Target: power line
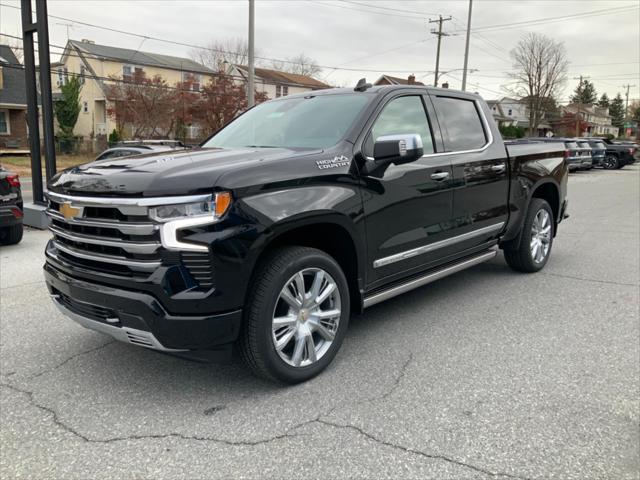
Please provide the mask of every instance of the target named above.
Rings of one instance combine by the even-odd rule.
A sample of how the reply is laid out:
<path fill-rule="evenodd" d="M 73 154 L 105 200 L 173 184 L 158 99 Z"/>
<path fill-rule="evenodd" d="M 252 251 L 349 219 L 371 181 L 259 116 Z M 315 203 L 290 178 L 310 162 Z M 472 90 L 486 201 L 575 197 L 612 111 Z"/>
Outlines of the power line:
<path fill-rule="evenodd" d="M 390 11 L 394 11 L 408 13 L 412 13 L 417 14 L 422 16 L 435 15 L 439 15 L 438 13 L 420 12 L 420 11 L 400 9 L 396 8 L 379 6 L 371 4 L 367 4 L 359 2 L 347 0 L 337 0 L 341 2 L 358 5 Z"/>
<path fill-rule="evenodd" d="M 568 19 L 596 16 L 613 15 L 611 14 L 625 13 L 630 11 L 639 9 L 639 6 L 611 8 L 573 14 L 557 17 L 548 17 L 518 22 L 514 22 L 502 24 L 479 26 L 472 29 L 473 32 L 515 28 L 527 25 L 550 23 L 561 21 L 565 21 Z"/>
<path fill-rule="evenodd" d="M 367 10 L 360 8 L 350 6 L 342 5 L 338 5 L 333 3 L 329 3 L 317 0 L 307 0 L 308 2 L 327 7 L 332 7 L 374 14 L 404 18 L 410 18 L 416 20 L 421 20 L 427 17 L 429 14 L 423 14 L 422 16 L 412 15 L 404 15 L 395 13 L 381 12 L 376 11 L 372 10 Z M 349 1 L 344 3 L 350 3 Z"/>

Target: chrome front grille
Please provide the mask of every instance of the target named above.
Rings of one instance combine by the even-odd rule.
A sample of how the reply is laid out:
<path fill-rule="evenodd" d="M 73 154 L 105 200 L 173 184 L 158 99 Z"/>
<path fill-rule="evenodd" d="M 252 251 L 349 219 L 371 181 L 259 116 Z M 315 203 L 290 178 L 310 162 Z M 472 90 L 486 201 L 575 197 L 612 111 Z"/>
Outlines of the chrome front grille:
<path fill-rule="evenodd" d="M 47 213 L 51 220 L 50 227 L 56 248 L 62 253 L 66 260 L 74 261 L 78 259 L 87 268 L 86 261 L 97 263 L 97 269 L 111 273 L 122 274 L 128 271 L 133 274 L 153 271 L 161 264 L 161 243 L 158 225 L 154 224 L 147 215 L 147 207 L 110 205 L 101 207 L 84 205 L 81 197 L 75 197 L 73 202 L 63 202 L 51 197 Z"/>
<path fill-rule="evenodd" d="M 149 208 L 154 206 L 211 200 L 211 195 L 199 195 L 179 197 L 128 198 L 70 196 L 48 192 L 49 206 L 46 212 L 51 221 L 49 229 L 53 234 L 53 246 L 57 251 L 50 251 L 50 256 L 57 256 L 62 260 L 88 270 L 122 276 L 146 277 L 164 263 L 168 266 L 182 263 L 197 284 L 202 288 L 210 288 L 213 284 L 213 275 L 209 250 L 206 245 L 182 242 L 178 237 L 178 230 L 215 222 L 212 218 L 179 219 L 162 223 L 154 221 L 149 215 Z M 169 255 L 169 250 L 179 250 L 180 258 Z"/>

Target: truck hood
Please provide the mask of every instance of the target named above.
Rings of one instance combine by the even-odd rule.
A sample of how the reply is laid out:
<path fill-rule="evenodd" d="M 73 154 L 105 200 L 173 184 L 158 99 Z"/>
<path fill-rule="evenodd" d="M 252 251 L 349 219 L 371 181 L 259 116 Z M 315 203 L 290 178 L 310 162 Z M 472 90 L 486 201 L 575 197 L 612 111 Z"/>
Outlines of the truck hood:
<path fill-rule="evenodd" d="M 317 150 L 299 150 L 280 148 L 248 148 L 236 149 L 198 148 L 193 150 L 161 152 L 139 155 L 124 158 L 95 161 L 68 169 L 58 174 L 49 181 L 48 189 L 57 193 L 104 196 L 112 195 L 127 196 L 146 196 L 187 195 L 211 190 L 222 174 L 238 168 L 246 168 L 254 165 L 258 168 L 266 168 L 273 163 L 318 153 Z"/>

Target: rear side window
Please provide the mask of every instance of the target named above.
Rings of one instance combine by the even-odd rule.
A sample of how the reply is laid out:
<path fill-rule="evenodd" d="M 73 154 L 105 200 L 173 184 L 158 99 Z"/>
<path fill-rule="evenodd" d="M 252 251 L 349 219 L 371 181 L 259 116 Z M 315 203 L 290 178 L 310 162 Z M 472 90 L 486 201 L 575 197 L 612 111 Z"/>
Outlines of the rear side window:
<path fill-rule="evenodd" d="M 415 95 L 396 98 L 390 101 L 383 109 L 373 125 L 370 135 L 365 146 L 365 153 L 369 156 L 373 156 L 373 145 L 376 139 L 383 136 L 401 134 L 419 134 L 422 140 L 424 153 L 426 154 L 434 152 L 432 136 L 422 99 L 420 96 Z"/>
<path fill-rule="evenodd" d="M 446 147 L 447 151 L 458 151 L 471 150 L 481 148 L 487 143 L 487 138 L 480 115 L 474 101 L 449 97 L 434 97 L 434 102 L 438 117 L 439 123 L 443 131 L 445 137 Z"/>
<path fill-rule="evenodd" d="M 565 147 L 568 149 L 577 149 L 578 147 L 577 143 L 575 142 L 565 142 Z"/>
<path fill-rule="evenodd" d="M 579 142 L 580 147 L 585 148 L 591 148 L 588 142 Z"/>
<path fill-rule="evenodd" d="M 598 142 L 596 143 L 595 143 L 593 148 L 600 149 L 606 149 L 605 144 L 603 143 Z"/>

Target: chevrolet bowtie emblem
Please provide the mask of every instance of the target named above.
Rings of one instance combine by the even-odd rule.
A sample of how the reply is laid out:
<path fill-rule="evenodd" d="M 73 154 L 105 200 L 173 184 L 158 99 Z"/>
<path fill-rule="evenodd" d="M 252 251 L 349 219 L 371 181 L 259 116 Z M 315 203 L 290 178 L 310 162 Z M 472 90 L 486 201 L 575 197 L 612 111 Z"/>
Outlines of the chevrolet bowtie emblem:
<path fill-rule="evenodd" d="M 62 203 L 60 206 L 59 211 L 64 217 L 66 219 L 70 219 L 75 217 L 80 214 L 80 209 L 72 207 L 70 203 Z"/>

